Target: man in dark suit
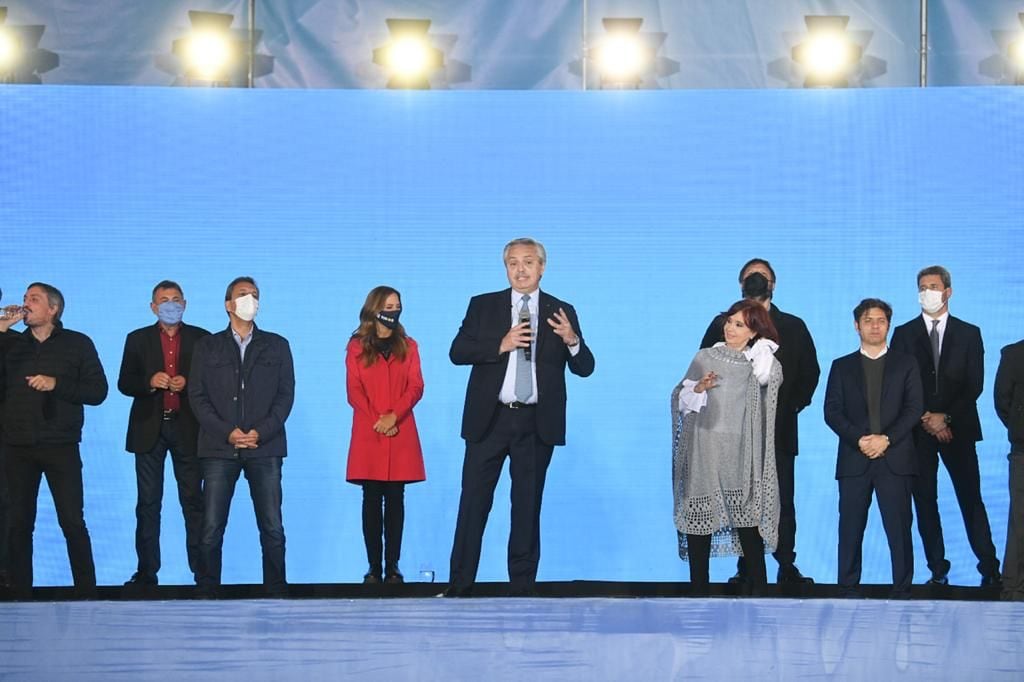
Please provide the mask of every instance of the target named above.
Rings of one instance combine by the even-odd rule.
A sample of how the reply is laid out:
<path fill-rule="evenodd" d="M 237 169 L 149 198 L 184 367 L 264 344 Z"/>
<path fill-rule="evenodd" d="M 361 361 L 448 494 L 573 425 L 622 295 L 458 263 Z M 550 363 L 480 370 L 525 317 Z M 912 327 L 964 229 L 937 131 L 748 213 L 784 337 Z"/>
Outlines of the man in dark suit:
<path fill-rule="evenodd" d="M 833 362 L 828 378 L 824 408 L 825 421 L 839 437 L 836 473 L 839 489 L 838 584 L 845 596 L 855 596 L 860 583 L 862 543 L 873 492 L 877 497 L 878 505 L 890 550 L 893 581 L 892 598 L 907 598 L 913 575 L 912 517 L 911 502 L 913 482 L 918 470 L 912 432 L 923 411 L 922 387 L 918 368 L 913 356 L 885 347 L 893 310 L 887 303 L 878 299 L 864 299 L 854 310 L 855 328 L 860 336 L 860 349 Z"/>
<path fill-rule="evenodd" d="M 895 329 L 892 339 L 892 348 L 915 356 L 921 371 L 925 409 L 913 434 L 920 463 L 920 473 L 913 490 L 918 529 L 932 576 L 927 583 L 946 585 L 950 563 L 946 558 L 937 499 L 937 475 L 940 456 L 951 478 L 964 521 L 969 542 L 976 557 L 982 585 L 994 585 L 1000 581 L 1000 569 L 985 506 L 982 499 L 976 442 L 982 438 L 977 402 L 983 388 L 984 372 L 984 349 L 979 328 L 950 315 L 948 305 L 952 293 L 950 272 L 940 266 L 931 266 L 919 271 L 917 279 L 922 314 Z"/>
<path fill-rule="evenodd" d="M 1009 495 L 1010 501 L 1006 545 L 1004 556 L 1002 579 L 1003 586 L 1001 598 L 1005 600 L 1024 601 L 1024 340 L 1003 348 L 995 379 L 994 394 L 995 409 L 1002 423 L 1006 426 L 1011 447 L 1009 458 Z"/>
<path fill-rule="evenodd" d="M 594 371 L 595 359 L 583 339 L 574 307 L 538 289 L 547 259 L 543 245 L 529 238 L 512 240 L 504 249 L 503 258 L 511 288 L 473 297 L 449 354 L 454 365 L 472 365 L 462 423 L 462 436 L 466 442 L 460 503 L 451 558 L 450 584 L 446 596 L 467 596 L 475 582 L 485 524 L 492 505 L 494 490 L 506 456 L 510 457 L 511 495 L 511 528 L 508 549 L 508 568 L 512 595 L 530 594 L 534 588 L 540 554 L 540 511 L 546 473 L 555 445 L 565 444 L 565 368 L 584 378 Z"/>
<path fill-rule="evenodd" d="M 188 563 L 195 578 L 199 575 L 199 546 L 202 518 L 202 479 L 196 451 L 198 424 L 192 412 L 185 389 L 195 343 L 210 332 L 187 324 L 181 321 L 187 304 L 179 284 L 165 279 L 153 288 L 150 309 L 158 319 L 157 323 L 132 331 L 126 338 L 118 383 L 119 392 L 133 399 L 127 430 L 126 450 L 135 454 L 137 492 L 135 544 L 138 561 L 136 572 L 124 585 L 132 591 L 157 585 L 160 566 L 160 522 L 166 454 L 170 453 L 185 525 Z"/>
<path fill-rule="evenodd" d="M 779 565 L 777 582 L 781 584 L 813 583 L 811 578 L 803 576 L 795 564 L 796 517 L 795 508 L 795 459 L 798 453 L 798 413 L 810 403 L 819 380 L 820 370 L 812 338 L 804 322 L 797 316 L 781 311 L 772 301 L 776 279 L 775 272 L 767 260 L 756 258 L 749 261 L 741 268 L 739 280 L 743 297 L 759 301 L 767 308 L 779 335 L 780 345 L 775 357 L 783 368 L 783 382 L 779 390 L 775 429 L 775 451 L 780 501 L 779 534 L 778 545 L 773 555 Z M 723 340 L 724 317 L 718 316 L 709 326 L 701 343 L 701 348 L 708 348 Z M 738 559 L 738 573 L 733 580 L 744 580 L 746 576 L 745 558 Z"/>
<path fill-rule="evenodd" d="M 259 289 L 251 277 L 234 278 L 225 291 L 225 308 L 230 319 L 227 329 L 203 338 L 196 345 L 188 386 L 190 402 L 200 426 L 197 450 L 203 474 L 203 521 L 200 546 L 201 561 L 198 594 L 204 597 L 217 597 L 221 581 L 223 540 L 236 483 L 243 472 L 248 483 L 262 550 L 263 585 L 267 596 L 286 597 L 285 542 L 282 514 L 282 465 L 287 452 L 285 422 L 293 405 L 295 380 L 292 354 L 286 338 L 259 328 L 253 322 L 259 308 Z"/>

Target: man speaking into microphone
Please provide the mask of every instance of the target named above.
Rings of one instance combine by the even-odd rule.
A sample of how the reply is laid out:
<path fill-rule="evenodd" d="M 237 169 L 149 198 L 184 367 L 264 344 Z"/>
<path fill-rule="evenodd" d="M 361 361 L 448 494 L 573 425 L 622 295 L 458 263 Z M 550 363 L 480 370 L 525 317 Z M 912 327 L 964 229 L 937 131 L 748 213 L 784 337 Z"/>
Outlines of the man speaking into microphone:
<path fill-rule="evenodd" d="M 540 513 L 544 483 L 554 446 L 565 444 L 565 368 L 583 378 L 594 372 L 595 360 L 582 336 L 574 307 L 538 289 L 547 262 L 543 244 L 527 237 L 510 241 L 504 248 L 503 258 L 511 288 L 474 297 L 449 352 L 454 365 L 472 365 L 466 396 L 461 435 L 466 442 L 459 510 L 451 558 L 450 584 L 444 596 L 458 597 L 470 595 L 479 564 L 482 539 L 495 488 L 506 456 L 510 458 L 511 496 L 511 526 L 508 547 L 508 568 L 511 595 L 526 596 L 534 592 L 540 553 Z"/>

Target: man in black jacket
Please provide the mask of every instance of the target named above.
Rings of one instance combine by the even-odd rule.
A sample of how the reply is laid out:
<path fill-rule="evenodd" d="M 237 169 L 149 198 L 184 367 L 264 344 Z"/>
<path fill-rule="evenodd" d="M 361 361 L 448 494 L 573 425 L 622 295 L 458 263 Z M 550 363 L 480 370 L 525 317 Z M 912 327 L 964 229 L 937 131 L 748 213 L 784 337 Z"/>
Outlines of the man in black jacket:
<path fill-rule="evenodd" d="M 919 271 L 917 279 L 921 314 L 896 328 L 892 337 L 892 348 L 915 356 L 921 372 L 925 409 L 914 432 L 914 440 L 920 464 L 920 474 L 915 481 L 913 495 L 918 528 L 931 574 L 928 584 L 946 585 L 950 563 L 946 558 L 937 498 L 937 475 L 940 456 L 950 476 L 961 511 L 969 543 L 978 560 L 977 566 L 983 587 L 1000 583 L 1000 570 L 986 509 L 983 501 L 976 443 L 982 436 L 977 404 L 984 383 L 984 350 L 980 328 L 949 314 L 949 300 L 953 292 L 950 273 L 942 266 L 931 266 Z"/>
<path fill-rule="evenodd" d="M 994 394 L 995 409 L 1002 423 L 1006 426 L 1011 448 L 1009 455 L 1009 488 L 1010 502 L 1006 546 L 1004 555 L 1002 578 L 1003 587 L 1001 597 L 1006 600 L 1024 601 L 1024 340 L 1003 348 L 995 379 Z"/>
<path fill-rule="evenodd" d="M 222 544 L 232 498 L 239 475 L 244 471 L 249 487 L 261 539 L 264 588 L 270 596 L 283 596 L 287 590 L 285 567 L 285 537 L 283 528 L 281 475 L 283 458 L 287 455 L 285 424 L 294 400 L 294 367 L 289 345 L 284 337 L 259 329 L 253 322 L 258 309 L 259 291 L 253 278 L 239 276 L 228 285 L 224 303 L 230 321 L 227 329 L 203 338 L 196 345 L 188 383 L 189 399 L 200 426 L 198 449 L 204 480 L 204 512 L 200 548 L 202 564 L 198 586 L 203 596 L 215 596 L 221 581 Z"/>
<path fill-rule="evenodd" d="M 32 543 L 39 486 L 44 474 L 52 494 L 59 524 L 65 537 L 76 594 L 81 597 L 95 596 L 96 578 L 89 534 L 84 519 L 84 497 L 79 447 L 84 419 L 83 405 L 99 405 L 106 398 L 108 386 L 97 352 L 88 336 L 64 328 L 60 321 L 65 299 L 56 287 L 38 282 L 30 285 L 25 295 L 23 319 L 28 331 L 23 334 L 11 334 L 9 329 L 18 318 L 0 319 L 0 351 L 5 408 L 3 430 L 5 460 L 10 494 L 10 578 L 15 597 L 30 598 L 32 582 Z"/>
<path fill-rule="evenodd" d="M 160 522 L 166 454 L 170 452 L 185 524 L 188 562 L 194 577 L 199 575 L 199 546 L 202 521 L 202 477 L 196 451 L 198 424 L 192 412 L 185 389 L 195 343 L 209 334 L 205 329 L 186 324 L 181 320 L 187 304 L 177 283 L 165 279 L 154 287 L 150 307 L 158 319 L 156 323 L 131 332 L 126 339 L 118 382 L 120 393 L 133 398 L 127 431 L 126 450 L 134 453 L 137 484 L 136 527 L 135 542 L 138 561 L 136 572 L 126 584 L 126 588 L 138 590 L 157 585 L 160 566 Z"/>
<path fill-rule="evenodd" d="M 476 578 L 484 530 L 505 458 L 510 458 L 511 496 L 511 522 L 507 563 L 512 595 L 529 595 L 534 589 L 540 555 L 540 519 L 543 490 L 554 447 L 565 443 L 566 423 L 565 369 L 585 378 L 594 372 L 595 360 L 580 331 L 578 318 L 572 306 L 539 289 L 547 258 L 542 243 L 522 237 L 507 243 L 502 256 L 511 288 L 473 297 L 449 352 L 452 363 L 471 366 L 462 423 L 462 436 L 466 442 L 461 495 L 451 558 L 450 584 L 445 596 L 469 596 Z"/>
<path fill-rule="evenodd" d="M 777 582 L 781 584 L 797 584 L 814 582 L 811 578 L 803 576 L 795 564 L 796 517 L 795 508 L 795 459 L 798 453 L 798 413 L 810 403 L 819 380 L 820 370 L 812 338 L 804 322 L 799 317 L 781 311 L 772 300 L 776 280 L 775 273 L 769 262 L 755 257 L 741 267 L 739 280 L 743 297 L 759 301 L 766 306 L 780 336 L 780 346 L 775 355 L 783 370 L 783 382 L 779 390 L 775 429 L 775 452 L 780 501 L 779 534 L 778 545 L 773 555 L 779 566 Z M 722 340 L 724 319 L 720 315 L 709 326 L 701 343 L 701 348 L 707 348 Z M 745 563 L 742 557 L 738 560 L 738 573 L 730 582 L 744 580 L 746 575 Z"/>

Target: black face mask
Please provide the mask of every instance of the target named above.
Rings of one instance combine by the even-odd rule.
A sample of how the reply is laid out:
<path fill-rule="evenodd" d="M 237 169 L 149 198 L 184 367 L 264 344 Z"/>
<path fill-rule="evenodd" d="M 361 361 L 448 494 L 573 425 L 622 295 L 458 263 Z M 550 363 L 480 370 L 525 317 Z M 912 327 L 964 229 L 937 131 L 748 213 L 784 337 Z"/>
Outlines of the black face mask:
<path fill-rule="evenodd" d="M 382 325 L 388 329 L 393 330 L 398 326 L 401 310 L 385 311 L 381 311 L 377 313 L 376 318 Z"/>

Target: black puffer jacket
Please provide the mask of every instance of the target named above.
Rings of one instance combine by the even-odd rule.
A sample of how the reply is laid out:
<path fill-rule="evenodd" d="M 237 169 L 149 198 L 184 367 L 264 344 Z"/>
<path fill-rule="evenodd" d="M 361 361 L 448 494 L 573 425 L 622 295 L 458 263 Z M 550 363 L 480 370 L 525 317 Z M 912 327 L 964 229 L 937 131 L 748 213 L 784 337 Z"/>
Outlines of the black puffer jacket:
<path fill-rule="evenodd" d="M 0 333 L 0 383 L 3 387 L 3 438 L 5 444 L 21 446 L 63 445 L 80 442 L 84 415 L 83 405 L 99 405 L 107 396 L 108 384 L 93 342 L 85 334 L 65 329 L 58 323 L 49 337 L 41 343 L 28 331 L 22 334 Z M 28 386 L 26 376 L 43 375 L 57 378 L 54 391 L 40 392 Z"/>

